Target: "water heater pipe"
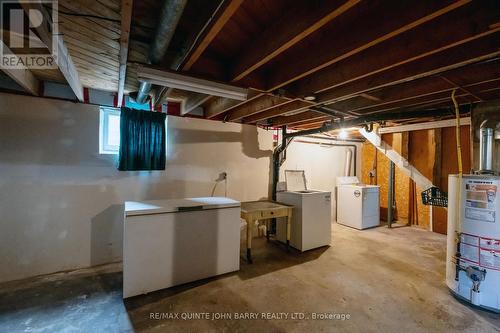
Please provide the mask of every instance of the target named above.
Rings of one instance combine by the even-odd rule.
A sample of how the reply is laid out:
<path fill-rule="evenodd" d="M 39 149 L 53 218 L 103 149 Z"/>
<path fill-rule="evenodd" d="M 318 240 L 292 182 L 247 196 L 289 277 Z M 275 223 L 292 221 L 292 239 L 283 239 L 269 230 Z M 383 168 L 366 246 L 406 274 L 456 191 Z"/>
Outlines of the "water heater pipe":
<path fill-rule="evenodd" d="M 493 164 L 494 160 L 494 137 L 496 124 L 488 120 L 486 120 L 481 123 L 480 128 L 480 152 L 479 169 L 479 173 L 484 174 L 494 174 L 494 168 Z"/>

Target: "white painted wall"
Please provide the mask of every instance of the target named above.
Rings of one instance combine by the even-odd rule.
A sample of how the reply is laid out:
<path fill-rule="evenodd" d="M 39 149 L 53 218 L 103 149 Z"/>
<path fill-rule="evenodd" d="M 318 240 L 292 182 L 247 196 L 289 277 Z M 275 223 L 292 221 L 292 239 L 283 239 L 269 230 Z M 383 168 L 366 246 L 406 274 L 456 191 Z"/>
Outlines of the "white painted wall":
<path fill-rule="evenodd" d="M 267 197 L 269 188 L 270 159 L 272 146 L 272 133 L 251 126 L 175 117 L 168 118 L 168 154 L 166 171 L 118 172 L 115 167 L 115 156 L 98 154 L 98 134 L 99 118 L 98 107 L 55 100 L 7 94 L 0 95 L 0 282 L 41 274 L 104 263 L 120 259 L 121 253 L 123 201 L 132 200 L 202 196 L 210 195 L 215 180 L 222 171 L 228 172 L 228 196 L 238 200 L 255 200 Z M 224 194 L 224 187 L 222 182 L 217 188 L 216 195 Z"/>
<path fill-rule="evenodd" d="M 351 147 L 338 147 L 299 142 L 302 141 L 308 141 L 339 144 L 351 144 L 357 146 L 357 156 L 356 175 L 360 176 L 361 168 L 361 149 L 362 145 L 359 143 L 302 138 L 301 137 L 294 139 L 287 149 L 287 158 L 280 170 L 280 181 L 285 181 L 284 171 L 288 169 L 293 170 L 304 170 L 307 181 L 308 189 L 328 191 L 332 192 L 332 215 L 334 218 L 336 209 L 334 197 L 336 182 L 336 177 L 344 175 L 344 170 L 346 158 L 346 150 L 350 149 L 352 151 L 351 176 L 354 176 L 354 149 Z"/>

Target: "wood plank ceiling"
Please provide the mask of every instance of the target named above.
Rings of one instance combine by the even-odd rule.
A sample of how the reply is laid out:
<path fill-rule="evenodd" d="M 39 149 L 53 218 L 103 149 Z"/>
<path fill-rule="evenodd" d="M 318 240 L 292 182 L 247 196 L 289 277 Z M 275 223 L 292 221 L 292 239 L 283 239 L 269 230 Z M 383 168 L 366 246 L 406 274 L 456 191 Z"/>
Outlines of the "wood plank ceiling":
<path fill-rule="evenodd" d="M 497 0 L 443 0 L 439 1 L 353 0 L 308 1 L 292 0 L 233 0 L 215 1 L 189 0 L 160 68 L 179 70 L 188 74 L 253 89 L 247 102 L 238 102 L 218 97 L 205 98 L 195 97 L 193 102 L 201 103 L 207 118 L 271 126 L 288 125 L 295 128 L 315 128 L 334 118 L 355 117 L 399 110 L 444 107 L 451 106 L 450 94 L 456 88 L 459 104 L 466 104 L 500 98 L 500 7 Z M 138 90 L 136 65 L 147 63 L 147 56 L 157 23 L 161 1 L 147 0 L 126 0 L 59 0 L 60 29 L 83 86 L 118 92 L 120 61 L 126 65 L 126 76 L 122 83 L 125 93 Z M 124 40 L 122 19 L 127 2 L 132 11 L 130 38 Z M 32 73 L 40 80 L 65 81 L 57 69 L 51 72 L 37 70 Z M 123 47 L 128 47 L 128 59 L 123 57 Z M 329 115 L 318 111 L 319 107 L 327 108 Z"/>

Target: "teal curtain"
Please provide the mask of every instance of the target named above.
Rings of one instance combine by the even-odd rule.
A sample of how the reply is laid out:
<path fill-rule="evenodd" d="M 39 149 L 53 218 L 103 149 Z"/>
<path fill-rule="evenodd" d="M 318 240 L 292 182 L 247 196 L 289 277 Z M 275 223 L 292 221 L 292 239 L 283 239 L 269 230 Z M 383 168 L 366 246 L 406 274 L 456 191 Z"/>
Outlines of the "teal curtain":
<path fill-rule="evenodd" d="M 123 107 L 121 110 L 120 129 L 120 141 L 119 164 L 118 169 L 122 171 L 145 170 L 165 170 L 166 156 L 166 132 L 165 125 L 166 113 L 135 110 Z"/>

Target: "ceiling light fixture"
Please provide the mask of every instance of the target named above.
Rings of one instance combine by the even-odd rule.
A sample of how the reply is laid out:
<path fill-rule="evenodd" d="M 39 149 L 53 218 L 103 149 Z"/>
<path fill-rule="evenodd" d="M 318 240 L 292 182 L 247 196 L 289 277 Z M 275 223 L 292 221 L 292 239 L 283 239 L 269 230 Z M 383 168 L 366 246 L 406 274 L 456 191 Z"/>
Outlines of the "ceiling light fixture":
<path fill-rule="evenodd" d="M 348 133 L 345 129 L 341 129 L 338 136 L 340 140 L 341 139 L 344 140 L 348 138 L 349 137 Z"/>
<path fill-rule="evenodd" d="M 304 99 L 307 101 L 312 101 L 316 100 L 316 96 L 314 95 L 306 95 L 308 96 L 304 96 Z"/>

